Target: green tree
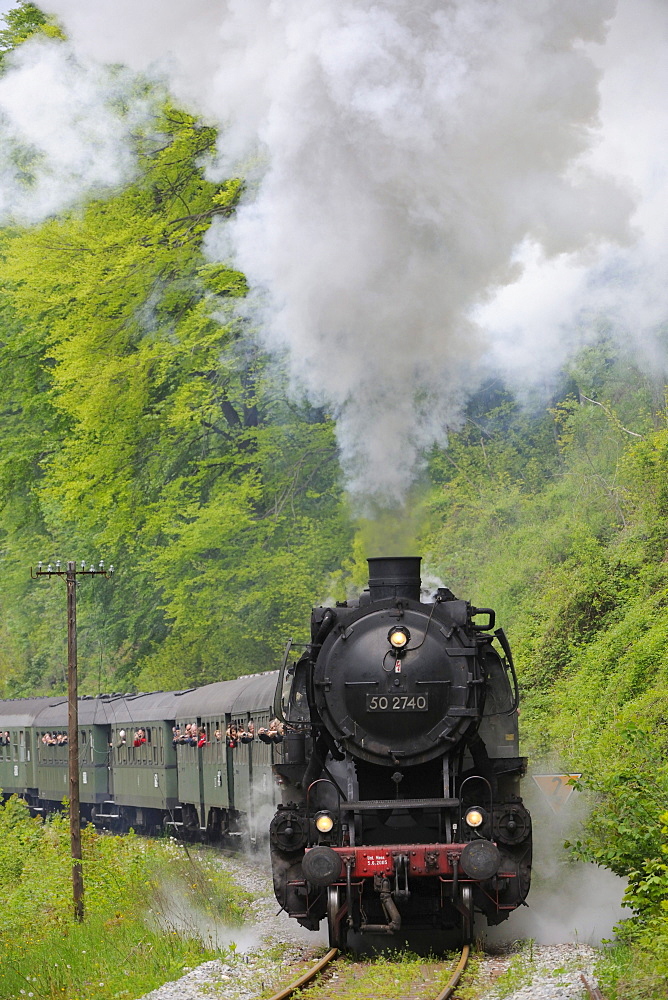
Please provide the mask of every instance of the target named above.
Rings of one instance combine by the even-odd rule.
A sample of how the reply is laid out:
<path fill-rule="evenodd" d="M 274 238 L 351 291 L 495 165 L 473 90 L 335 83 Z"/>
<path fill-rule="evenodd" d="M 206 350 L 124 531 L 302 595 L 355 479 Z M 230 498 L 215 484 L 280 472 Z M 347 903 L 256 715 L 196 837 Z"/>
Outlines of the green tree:
<path fill-rule="evenodd" d="M 5 363 L 0 370 L 0 402 L 11 432 L 0 472 L 3 506 L 1 524 L 13 573 L 6 597 L 7 652 L 3 670 L 12 690 L 26 692 L 62 685 L 62 649 L 51 641 L 62 615 L 58 589 L 26 584 L 17 556 L 28 548 L 38 557 L 101 556 L 119 566 L 117 581 L 111 588 L 82 587 L 82 620 L 91 623 L 82 637 L 83 687 L 95 690 L 100 674 L 116 685 L 132 685 L 140 672 L 151 685 L 184 684 L 273 667 L 287 632 L 305 628 L 309 608 L 350 543 L 347 513 L 342 505 L 332 426 L 307 406 L 287 405 L 279 365 L 269 364 L 255 344 L 252 331 L 236 315 L 233 302 L 247 290 L 241 274 L 204 260 L 200 243 L 213 217 L 232 214 L 243 187 L 236 179 L 215 187 L 204 178 L 202 162 L 215 145 L 215 132 L 167 103 L 150 137 L 139 137 L 140 176 L 126 191 L 30 230 L 5 231 L 0 243 L 6 287 L 1 299 Z"/>

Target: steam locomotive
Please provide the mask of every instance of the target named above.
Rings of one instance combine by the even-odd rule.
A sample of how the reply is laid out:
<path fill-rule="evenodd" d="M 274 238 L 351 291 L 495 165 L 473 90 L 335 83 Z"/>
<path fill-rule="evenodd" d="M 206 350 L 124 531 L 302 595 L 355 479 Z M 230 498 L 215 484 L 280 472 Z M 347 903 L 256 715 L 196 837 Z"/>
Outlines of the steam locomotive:
<path fill-rule="evenodd" d="M 526 899 L 530 882 L 532 841 L 530 816 L 520 797 L 520 780 L 527 766 L 518 749 L 518 688 L 510 647 L 502 628 L 494 631 L 495 611 L 472 606 L 441 587 L 428 603 L 421 598 L 420 557 L 369 559 L 369 588 L 358 599 L 312 610 L 310 645 L 294 662 L 289 645 L 280 671 L 275 709 L 284 722 L 285 755 L 274 767 L 283 795 L 270 826 L 270 848 L 275 894 L 280 905 L 306 928 L 315 929 L 326 917 L 331 945 L 344 947 L 351 934 L 390 935 L 419 928 L 450 929 L 465 939 L 471 938 L 475 911 L 483 914 L 489 924 L 497 924 Z"/>

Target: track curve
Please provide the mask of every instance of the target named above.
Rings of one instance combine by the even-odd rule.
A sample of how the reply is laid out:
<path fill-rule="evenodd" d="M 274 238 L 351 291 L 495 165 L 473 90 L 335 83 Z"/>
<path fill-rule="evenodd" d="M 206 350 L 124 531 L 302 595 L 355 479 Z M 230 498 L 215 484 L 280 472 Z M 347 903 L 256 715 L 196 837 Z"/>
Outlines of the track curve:
<path fill-rule="evenodd" d="M 436 1000 L 449 1000 L 452 996 L 466 967 L 470 953 L 470 946 L 466 943 L 462 948 L 461 956 L 451 978 L 442 992 L 437 996 Z"/>
<path fill-rule="evenodd" d="M 320 973 L 324 971 L 338 955 L 338 949 L 333 948 L 309 969 L 296 980 L 270 997 L 269 1000 L 287 1000 L 300 990 L 312 983 Z M 436 997 L 431 998 L 425 997 L 425 1000 L 450 1000 L 453 995 L 467 964 L 470 952 L 470 945 L 463 945 L 460 957 L 451 977 L 446 985 Z"/>
<path fill-rule="evenodd" d="M 299 978 L 272 996 L 269 1000 L 286 1000 L 300 989 L 310 984 L 316 977 L 320 973 L 329 965 L 338 954 L 338 949 L 334 948 L 329 950 L 326 954 Z"/>

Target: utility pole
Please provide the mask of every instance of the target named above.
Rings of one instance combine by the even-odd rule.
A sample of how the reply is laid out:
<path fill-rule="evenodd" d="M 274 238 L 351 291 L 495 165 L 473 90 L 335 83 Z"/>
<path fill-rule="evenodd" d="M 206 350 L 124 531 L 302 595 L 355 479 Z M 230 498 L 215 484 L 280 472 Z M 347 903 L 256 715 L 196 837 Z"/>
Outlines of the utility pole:
<path fill-rule="evenodd" d="M 31 578 L 36 579 L 42 576 L 57 576 L 65 579 L 67 590 L 67 639 L 68 661 L 68 758 L 70 838 L 71 844 L 74 917 L 79 923 L 84 919 L 84 889 L 82 865 L 80 809 L 78 718 L 77 645 L 76 610 L 76 596 L 77 576 L 92 577 L 99 575 L 109 578 L 115 573 L 113 565 L 106 570 L 102 559 L 97 569 L 92 563 L 87 569 L 85 561 L 81 561 L 81 568 L 77 570 L 75 561 L 68 561 L 66 570 L 61 569 L 61 561 L 57 560 L 54 568 L 50 563 L 45 570 L 40 560 L 35 574 L 31 568 Z"/>

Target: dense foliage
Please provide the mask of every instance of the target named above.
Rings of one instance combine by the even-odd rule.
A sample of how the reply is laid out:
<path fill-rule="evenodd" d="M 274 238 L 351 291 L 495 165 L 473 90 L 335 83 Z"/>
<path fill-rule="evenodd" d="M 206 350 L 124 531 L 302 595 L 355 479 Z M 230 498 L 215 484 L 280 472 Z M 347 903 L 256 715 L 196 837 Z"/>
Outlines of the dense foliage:
<path fill-rule="evenodd" d="M 3 67 L 6 55 L 23 42 L 32 36 L 39 33 L 52 37 L 62 37 L 62 33 L 46 14 L 35 5 L 29 2 L 20 2 L 17 6 L 7 12 L 3 16 L 4 24 L 0 24 L 0 68 Z"/>

